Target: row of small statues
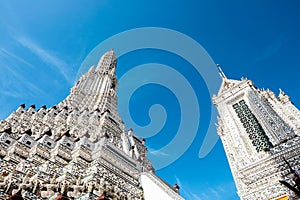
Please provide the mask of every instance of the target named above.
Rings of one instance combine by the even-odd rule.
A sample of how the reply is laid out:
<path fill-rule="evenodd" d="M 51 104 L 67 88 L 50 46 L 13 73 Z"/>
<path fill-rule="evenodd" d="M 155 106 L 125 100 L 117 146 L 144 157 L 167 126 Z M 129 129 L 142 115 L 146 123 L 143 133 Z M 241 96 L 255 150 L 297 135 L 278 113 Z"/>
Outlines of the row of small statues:
<path fill-rule="evenodd" d="M 101 178 L 97 183 L 94 179 L 87 182 L 83 182 L 80 177 L 76 181 L 76 183 L 71 183 L 65 179 L 57 182 L 57 177 L 53 176 L 52 180 L 47 183 L 42 183 L 42 181 L 34 177 L 30 177 L 27 173 L 23 179 L 13 176 L 13 173 L 5 171 L 0 175 L 0 191 L 10 197 L 7 199 L 23 199 L 25 193 L 30 194 L 36 197 L 46 198 L 50 198 L 57 197 L 54 199 L 75 199 L 85 195 L 91 195 L 97 197 L 94 199 L 113 200 L 143 200 L 143 192 L 140 188 L 139 194 L 135 195 L 129 193 L 121 190 L 117 185 L 112 185 L 108 182 Z"/>

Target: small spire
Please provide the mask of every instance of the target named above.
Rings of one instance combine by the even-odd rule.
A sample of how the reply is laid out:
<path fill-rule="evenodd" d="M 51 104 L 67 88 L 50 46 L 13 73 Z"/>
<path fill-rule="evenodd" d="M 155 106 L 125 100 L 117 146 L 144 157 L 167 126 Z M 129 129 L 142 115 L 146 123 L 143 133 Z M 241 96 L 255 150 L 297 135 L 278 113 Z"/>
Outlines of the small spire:
<path fill-rule="evenodd" d="M 30 105 L 31 108 L 35 109 L 36 108 L 35 104 Z"/>
<path fill-rule="evenodd" d="M 90 71 L 90 73 L 95 71 L 95 68 L 93 64 L 88 71 L 89 73 Z"/>
<path fill-rule="evenodd" d="M 279 93 L 280 91 L 279 95 L 283 95 L 284 97 L 285 93 L 280 87 L 279 89 Z"/>
<path fill-rule="evenodd" d="M 217 67 L 220 75 L 222 79 L 227 79 L 226 75 L 224 73 L 221 68 L 220 64 L 216 64 Z"/>

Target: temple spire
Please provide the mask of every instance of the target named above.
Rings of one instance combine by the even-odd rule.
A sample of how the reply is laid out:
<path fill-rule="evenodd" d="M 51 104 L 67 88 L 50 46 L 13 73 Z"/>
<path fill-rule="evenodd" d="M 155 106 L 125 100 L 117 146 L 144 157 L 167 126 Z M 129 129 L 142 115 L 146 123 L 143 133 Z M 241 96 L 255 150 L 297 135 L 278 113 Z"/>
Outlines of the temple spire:
<path fill-rule="evenodd" d="M 108 70 L 112 70 L 111 69 L 116 67 L 116 56 L 114 52 L 114 49 L 110 49 L 112 50 L 107 51 L 100 59 L 96 68 L 96 71 L 105 72 Z"/>
<path fill-rule="evenodd" d="M 220 75 L 222 79 L 228 80 L 227 79 L 227 78 L 222 69 L 221 68 L 220 64 L 216 64 L 217 67 Z"/>

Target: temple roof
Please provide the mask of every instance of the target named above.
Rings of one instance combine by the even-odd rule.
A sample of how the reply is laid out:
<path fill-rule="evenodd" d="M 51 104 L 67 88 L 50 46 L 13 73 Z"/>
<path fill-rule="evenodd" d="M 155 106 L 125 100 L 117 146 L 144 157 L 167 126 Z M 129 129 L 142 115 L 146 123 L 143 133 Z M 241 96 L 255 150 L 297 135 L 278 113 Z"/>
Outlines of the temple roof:
<path fill-rule="evenodd" d="M 231 88 L 241 83 L 243 81 L 238 80 L 230 79 L 229 80 L 223 71 L 220 65 L 218 64 L 217 63 L 217 67 L 219 71 L 219 73 L 222 79 L 222 83 L 218 92 L 218 96 L 227 91 Z"/>

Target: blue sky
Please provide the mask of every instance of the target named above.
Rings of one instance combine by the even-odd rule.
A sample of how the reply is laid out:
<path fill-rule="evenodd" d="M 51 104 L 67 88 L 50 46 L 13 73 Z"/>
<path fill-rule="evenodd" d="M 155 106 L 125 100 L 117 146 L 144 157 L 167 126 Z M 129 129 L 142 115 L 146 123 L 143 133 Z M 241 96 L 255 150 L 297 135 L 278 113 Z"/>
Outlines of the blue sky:
<path fill-rule="evenodd" d="M 0 119 L 6 118 L 21 103 L 52 106 L 65 98 L 76 79 L 76 75 L 83 61 L 93 48 L 102 41 L 120 32 L 139 27 L 162 27 L 175 30 L 185 34 L 194 39 L 205 48 L 215 62 L 221 64 L 224 72 L 231 78 L 239 79 L 243 76 L 253 80 L 256 85 L 261 88 L 269 88 L 277 93 L 280 87 L 289 95 L 296 106 L 300 105 L 300 96 L 298 86 L 300 85 L 298 64 L 300 40 L 300 2 L 295 0 L 281 1 L 224 1 L 220 0 L 200 1 L 160 1 L 156 0 L 148 1 L 69 1 L 27 1 L 27 2 L 11 0 L 0 2 Z M 171 184 L 178 183 L 181 187 L 181 193 L 186 199 L 197 200 L 238 199 L 227 161 L 220 140 L 206 157 L 199 159 L 198 154 L 209 124 L 210 109 L 210 98 L 203 79 L 199 76 L 185 60 L 169 52 L 150 49 L 145 49 L 132 52 L 121 57 L 118 61 L 117 74 L 119 78 L 134 66 L 149 62 L 166 64 L 177 70 L 187 78 L 197 94 L 201 115 L 200 127 L 194 140 L 182 157 L 170 165 L 156 172 Z M 150 150 L 157 149 L 165 145 L 173 138 L 180 121 L 180 103 L 168 89 L 154 84 L 142 87 L 134 93 L 129 105 L 135 121 L 141 125 L 149 124 L 148 110 L 151 105 L 158 103 L 163 104 L 168 115 L 164 128 L 156 135 L 147 139 L 147 144 Z M 143 136 L 143 132 L 135 134 Z"/>

